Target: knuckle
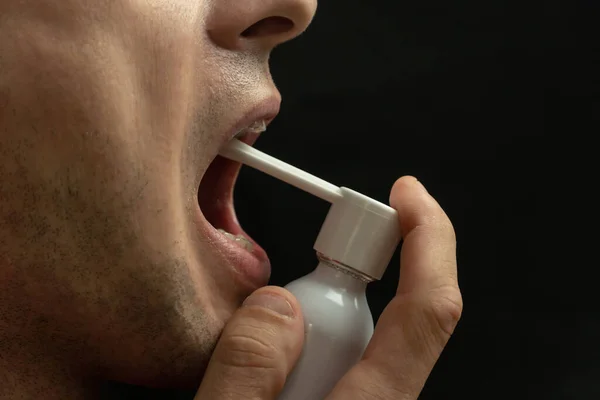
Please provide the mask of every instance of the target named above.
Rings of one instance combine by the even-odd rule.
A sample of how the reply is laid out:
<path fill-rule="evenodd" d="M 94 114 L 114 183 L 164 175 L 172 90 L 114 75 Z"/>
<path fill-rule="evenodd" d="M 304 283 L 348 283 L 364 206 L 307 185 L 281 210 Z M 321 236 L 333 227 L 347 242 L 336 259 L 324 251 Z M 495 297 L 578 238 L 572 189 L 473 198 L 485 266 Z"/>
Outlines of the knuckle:
<path fill-rule="evenodd" d="M 277 357 L 278 351 L 277 347 L 265 337 L 271 336 L 266 334 L 265 330 L 257 327 L 243 327 L 240 331 L 223 337 L 220 344 L 225 350 L 222 361 L 232 367 L 240 367 L 266 369 L 272 369 L 278 367 Z"/>
<path fill-rule="evenodd" d="M 442 229 L 446 232 L 447 239 L 453 242 L 456 242 L 457 238 L 456 233 L 454 226 L 450 220 L 450 219 L 446 217 L 445 222 L 441 225 L 443 225 Z"/>
<path fill-rule="evenodd" d="M 455 243 L 457 239 L 455 230 L 454 226 L 446 214 L 443 214 L 443 217 L 437 219 L 436 224 L 438 233 L 440 237 L 451 243 Z"/>
<path fill-rule="evenodd" d="M 398 387 L 398 385 L 390 384 L 385 384 L 370 384 L 363 386 L 358 386 L 356 389 L 357 399 L 364 400 L 389 400 L 393 399 L 397 400 L 414 398 L 408 390 L 403 387 Z"/>
<path fill-rule="evenodd" d="M 415 398 L 414 393 L 416 384 L 409 379 L 407 375 L 402 374 L 383 368 L 379 365 L 367 362 L 363 362 L 355 367 L 348 375 L 350 378 L 347 383 L 347 392 L 353 394 L 352 399 L 361 400 L 398 400 L 411 399 Z"/>
<path fill-rule="evenodd" d="M 279 332 L 278 326 L 261 321 L 254 318 L 242 318 L 237 320 L 225 330 L 219 341 L 217 349 L 211 361 L 219 366 L 222 381 L 227 383 L 219 389 L 230 398 L 274 398 L 275 393 L 279 392 L 285 383 L 288 371 L 288 364 L 285 352 L 286 342 L 286 336 Z"/>
<path fill-rule="evenodd" d="M 453 333 L 462 315 L 463 305 L 462 296 L 459 289 L 455 286 L 448 286 L 442 288 L 436 289 L 429 298 L 426 307 L 426 312 L 428 320 L 432 322 L 432 328 L 445 343 Z"/>
<path fill-rule="evenodd" d="M 433 213 L 432 215 L 424 216 L 418 225 L 413 230 L 417 231 L 420 230 L 424 232 L 428 236 L 444 243 L 456 244 L 457 238 L 454 226 L 446 214 L 440 210 L 440 213 Z"/>

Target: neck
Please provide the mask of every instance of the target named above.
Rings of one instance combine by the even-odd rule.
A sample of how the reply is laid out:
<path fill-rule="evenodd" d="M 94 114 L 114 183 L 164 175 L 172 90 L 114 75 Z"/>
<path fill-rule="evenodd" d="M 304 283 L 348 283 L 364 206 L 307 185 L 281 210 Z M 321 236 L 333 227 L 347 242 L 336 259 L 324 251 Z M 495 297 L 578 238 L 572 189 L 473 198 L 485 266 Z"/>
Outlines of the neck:
<path fill-rule="evenodd" d="M 94 379 L 92 374 L 85 373 L 80 362 L 73 362 L 66 353 L 61 359 L 43 349 L 64 348 L 64 344 L 49 334 L 41 334 L 44 338 L 35 338 L 29 333 L 41 330 L 32 318 L 28 324 L 35 328 L 28 330 L 22 323 L 14 324 L 14 312 L 7 312 L 8 304 L 4 301 L 0 287 L 0 399 L 11 399 L 78 400 L 146 398 L 184 399 L 193 398 L 194 393 L 146 388 L 111 382 L 99 378 Z"/>
<path fill-rule="evenodd" d="M 66 365 L 57 363 L 45 357 L 41 354 L 36 354 L 29 349 L 16 345 L 15 341 L 0 339 L 0 379 L 2 383 L 0 387 L 0 399 L 38 399 L 42 398 L 50 400 L 68 399 L 79 400 L 94 398 L 84 384 L 82 379 L 78 379 Z M 46 344 L 51 347 L 51 342 Z M 8 351 L 7 347 L 12 347 Z"/>
<path fill-rule="evenodd" d="M 24 302 L 19 301 L 23 287 L 28 285 L 17 278 L 12 264 L 6 261 L 6 256 L 0 258 L 0 383 L 0 399 L 37 399 L 42 398 L 50 400 L 59 399 L 90 399 L 89 393 L 85 389 L 84 380 L 74 374 L 74 371 L 82 371 L 76 364 L 70 363 L 69 354 L 61 351 L 64 346 L 48 326 L 50 321 L 36 312 Z"/>
<path fill-rule="evenodd" d="M 96 381 L 77 375 L 65 364 L 54 363 L 40 356 L 34 357 L 5 358 L 4 345 L 7 341 L 0 337 L 0 382 L 0 399 L 12 399 L 77 400 L 124 399 L 137 398 L 192 399 L 195 393 L 190 391 L 146 388 L 106 381 Z"/>

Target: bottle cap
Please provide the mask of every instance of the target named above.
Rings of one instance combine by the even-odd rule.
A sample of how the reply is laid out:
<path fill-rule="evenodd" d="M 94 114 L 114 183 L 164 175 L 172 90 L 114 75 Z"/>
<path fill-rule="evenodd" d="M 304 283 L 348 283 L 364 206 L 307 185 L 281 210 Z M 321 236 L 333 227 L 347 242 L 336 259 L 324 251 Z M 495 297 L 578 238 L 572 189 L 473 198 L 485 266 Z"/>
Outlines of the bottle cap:
<path fill-rule="evenodd" d="M 323 224 L 314 246 L 315 250 L 334 261 L 342 264 L 366 275 L 375 280 L 381 279 L 401 239 L 400 227 L 397 211 L 386 205 L 350 189 L 341 186 L 341 196 L 334 201 Z"/>

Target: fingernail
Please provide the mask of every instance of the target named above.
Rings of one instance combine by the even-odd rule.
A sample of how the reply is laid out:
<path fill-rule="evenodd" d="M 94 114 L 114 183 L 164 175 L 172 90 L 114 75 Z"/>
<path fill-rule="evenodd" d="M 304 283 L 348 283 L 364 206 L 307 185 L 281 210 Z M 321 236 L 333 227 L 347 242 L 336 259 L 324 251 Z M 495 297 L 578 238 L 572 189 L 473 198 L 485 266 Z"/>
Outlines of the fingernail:
<path fill-rule="evenodd" d="M 284 298 L 278 295 L 273 294 L 269 293 L 261 293 L 249 296 L 243 303 L 244 306 L 257 306 L 266 308 L 286 317 L 294 317 L 294 311 L 292 307 L 288 301 Z"/>

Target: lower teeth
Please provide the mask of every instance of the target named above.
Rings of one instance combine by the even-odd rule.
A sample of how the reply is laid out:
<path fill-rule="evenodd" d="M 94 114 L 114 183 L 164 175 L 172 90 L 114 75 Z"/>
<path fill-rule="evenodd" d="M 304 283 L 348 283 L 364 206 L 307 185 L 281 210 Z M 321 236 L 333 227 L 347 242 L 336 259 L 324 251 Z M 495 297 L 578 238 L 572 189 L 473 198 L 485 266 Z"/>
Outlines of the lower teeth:
<path fill-rule="evenodd" d="M 218 229 L 218 231 L 230 240 L 232 241 L 241 247 L 251 252 L 253 248 L 253 244 L 248 239 L 241 235 L 234 235 L 222 229 Z"/>

